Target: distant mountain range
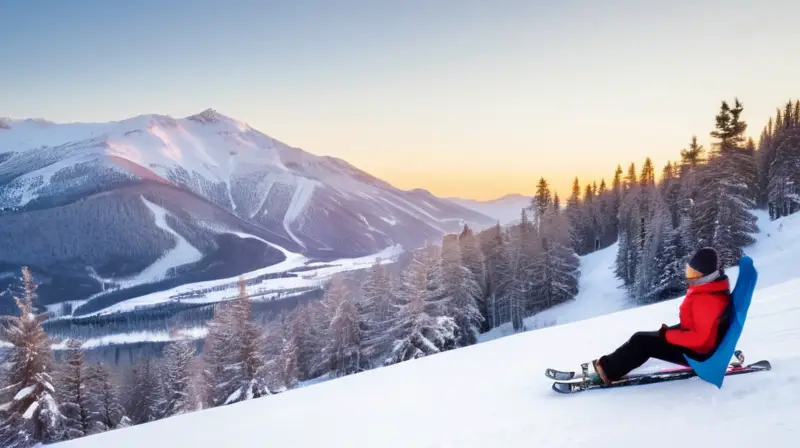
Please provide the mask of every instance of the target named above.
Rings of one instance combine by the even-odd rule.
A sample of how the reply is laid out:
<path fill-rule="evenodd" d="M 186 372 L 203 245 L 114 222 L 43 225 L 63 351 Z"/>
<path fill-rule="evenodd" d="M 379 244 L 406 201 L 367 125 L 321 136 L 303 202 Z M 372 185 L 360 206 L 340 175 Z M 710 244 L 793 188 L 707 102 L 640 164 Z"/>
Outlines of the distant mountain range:
<path fill-rule="evenodd" d="M 471 199 L 455 198 L 446 198 L 450 201 L 469 209 L 490 217 L 495 220 L 500 222 L 501 225 L 506 225 L 512 223 L 521 219 L 521 210 L 531 205 L 531 197 L 520 195 L 522 194 L 510 194 L 499 198 L 483 201 Z"/>
<path fill-rule="evenodd" d="M 316 156 L 278 141 L 243 123 L 210 109 L 181 119 L 160 115 L 144 115 L 116 122 L 58 124 L 42 120 L 0 120 L 0 292 L 13 283 L 22 265 L 29 265 L 39 284 L 40 299 L 44 305 L 76 301 L 79 314 L 98 310 L 92 300 L 113 289 L 114 303 L 143 294 L 188 283 L 229 277 L 281 263 L 291 254 L 301 254 L 305 259 L 322 262 L 371 255 L 397 245 L 410 249 L 460 230 L 464 223 L 480 229 L 495 224 L 496 216 L 462 203 L 439 198 L 424 190 L 403 191 L 337 158 Z M 10 309 L 10 294 L 0 297 L 0 313 Z"/>

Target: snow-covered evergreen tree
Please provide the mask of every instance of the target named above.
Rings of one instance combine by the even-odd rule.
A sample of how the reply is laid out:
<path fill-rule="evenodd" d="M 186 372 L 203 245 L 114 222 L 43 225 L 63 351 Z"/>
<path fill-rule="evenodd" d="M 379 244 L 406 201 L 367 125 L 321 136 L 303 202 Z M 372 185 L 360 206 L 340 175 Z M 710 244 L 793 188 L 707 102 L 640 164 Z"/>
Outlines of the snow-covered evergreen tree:
<path fill-rule="evenodd" d="M 169 343 L 165 349 L 163 365 L 163 374 L 164 382 L 163 386 L 165 402 L 163 416 L 167 417 L 187 412 L 193 410 L 194 397 L 190 395 L 190 389 L 192 378 L 192 363 L 195 351 L 194 342 L 187 340 L 178 340 Z"/>
<path fill-rule="evenodd" d="M 104 431 L 104 429 L 96 417 L 98 406 L 93 399 L 90 387 L 90 376 L 85 363 L 85 358 L 81 341 L 72 339 L 67 342 L 66 361 L 59 384 L 59 393 L 61 404 L 61 411 L 66 419 L 67 431 L 67 438 L 72 439 L 82 437 Z"/>
<path fill-rule="evenodd" d="M 455 235 L 446 235 L 443 240 L 441 264 L 445 288 L 449 298 L 449 306 L 446 314 L 454 319 L 458 329 L 457 340 L 456 344 L 461 347 L 477 343 L 477 336 L 483 327 L 484 317 L 479 308 L 483 295 L 480 287 L 473 274 L 465 265 L 465 261 L 462 257 L 461 246 L 458 239 Z"/>
<path fill-rule="evenodd" d="M 697 206 L 701 184 L 701 175 L 706 163 L 705 148 L 697 143 L 697 139 L 694 135 L 688 148 L 681 150 L 681 160 L 679 170 L 678 211 L 678 221 L 676 225 L 676 233 L 678 249 L 678 256 L 682 259 L 681 264 L 684 264 L 697 248 L 701 247 L 699 243 L 699 235 L 698 228 L 700 211 Z"/>
<path fill-rule="evenodd" d="M 392 303 L 393 299 L 391 284 L 391 279 L 384 265 L 378 259 L 372 266 L 361 286 L 361 292 L 359 308 L 361 317 L 362 339 L 365 355 L 369 361 L 381 359 L 387 354 L 391 346 L 392 339 L 388 332 L 391 322 Z"/>
<path fill-rule="evenodd" d="M 239 296 L 227 303 L 226 313 L 230 313 L 230 317 L 224 320 L 232 323 L 234 327 L 230 334 L 231 340 L 235 343 L 234 348 L 224 359 L 225 365 L 224 369 L 228 374 L 228 380 L 222 389 L 229 393 L 221 404 L 230 404 L 271 394 L 266 385 L 266 362 L 262 350 L 265 344 L 265 336 L 263 332 L 253 320 L 250 302 L 243 279 L 239 279 Z"/>
<path fill-rule="evenodd" d="M 482 317 L 480 321 L 480 331 L 484 331 L 488 330 L 488 304 L 486 300 L 487 291 L 486 282 L 486 269 L 484 255 L 481 249 L 479 240 L 471 228 L 465 225 L 463 230 L 458 237 L 459 248 L 461 253 L 462 263 L 469 271 L 474 282 L 478 287 L 478 293 L 476 297 L 476 303 L 479 311 Z"/>
<path fill-rule="evenodd" d="M 483 246 L 486 260 L 487 278 L 487 299 L 488 317 L 490 321 L 489 328 L 493 328 L 511 320 L 510 316 L 508 296 L 511 268 L 509 258 L 510 254 L 507 245 L 505 232 L 498 223 L 494 228 L 487 230 L 486 242 Z"/>
<path fill-rule="evenodd" d="M 539 237 L 542 245 L 543 274 L 537 283 L 539 294 L 545 297 L 545 303 L 548 308 L 574 298 L 578 293 L 578 282 L 580 275 L 580 260 L 573 248 L 569 221 L 563 213 L 552 207 L 546 211 L 544 218 L 544 224 L 541 228 Z"/>
<path fill-rule="evenodd" d="M 752 235 L 757 231 L 756 218 L 750 211 L 755 205 L 756 196 L 753 186 L 755 180 L 751 178 L 749 166 L 756 164 L 753 158 L 742 146 L 746 124 L 738 118 L 742 108 L 737 99 L 734 108 L 730 108 L 726 102 L 722 103 L 721 110 L 717 117 L 717 128 L 711 135 L 719 140 L 714 146 L 714 151 L 703 172 L 703 183 L 697 204 L 697 228 L 700 244 L 714 247 L 719 254 L 721 267 L 736 265 L 741 257 L 743 247 L 755 241 Z"/>
<path fill-rule="evenodd" d="M 38 443 L 50 443 L 66 440 L 66 419 L 61 413 L 52 378 L 52 354 L 48 337 L 41 325 L 44 315 L 34 315 L 34 303 L 36 287 L 31 274 L 27 267 L 22 267 L 23 294 L 14 298 L 20 312 L 19 316 L 2 316 L 3 325 L 0 325 L 0 339 L 12 344 L 6 360 L 8 364 L 7 380 L 9 384 L 3 388 L 13 394 L 10 403 L 0 403 L 0 408 L 4 409 L 4 417 L 0 422 L 0 446 L 7 448 L 26 448 Z"/>
<path fill-rule="evenodd" d="M 786 104 L 783 114 L 778 110 L 774 128 L 771 121 L 762 133 L 762 137 L 757 151 L 763 188 L 763 199 L 768 208 L 772 219 L 776 219 L 800 211 L 800 101 L 796 101 L 793 106 L 791 102 Z"/>
<path fill-rule="evenodd" d="M 294 338 L 284 337 L 282 348 L 277 360 L 277 371 L 279 374 L 280 386 L 275 390 L 283 390 L 290 389 L 296 386 L 298 382 L 298 348 Z"/>
<path fill-rule="evenodd" d="M 524 208 L 521 212 L 520 223 L 512 228 L 510 241 L 508 245 L 510 268 L 507 285 L 507 297 L 511 323 L 515 331 L 524 330 L 524 319 L 532 309 L 532 274 L 537 258 L 536 229 L 528 218 Z"/>
<path fill-rule="evenodd" d="M 681 251 L 678 230 L 671 225 L 668 216 L 663 213 L 651 222 L 651 233 L 656 236 L 653 241 L 657 244 L 656 250 L 655 275 L 649 288 L 649 298 L 655 301 L 667 300 L 684 294 L 686 290 L 683 269 L 684 264 L 683 257 L 678 255 Z"/>
<path fill-rule="evenodd" d="M 215 407 L 224 403 L 228 396 L 232 393 L 231 386 L 233 379 L 233 374 L 227 367 L 233 353 L 236 349 L 235 324 L 234 316 L 228 303 L 220 303 L 215 306 L 214 316 L 207 324 L 208 331 L 205 341 L 203 353 L 203 381 L 204 407 Z"/>
<path fill-rule="evenodd" d="M 368 367 L 367 359 L 363 352 L 362 337 L 362 331 L 360 323 L 360 317 L 353 294 L 345 285 L 341 275 L 335 275 L 332 279 L 330 287 L 323 299 L 324 306 L 332 312 L 325 345 L 323 351 L 329 365 L 328 369 L 333 377 L 339 377 L 363 371 Z"/>
<path fill-rule="evenodd" d="M 98 363 L 87 367 L 89 382 L 89 392 L 96 407 L 93 416 L 94 421 L 102 425 L 102 430 L 111 430 L 129 425 L 129 420 L 124 414 L 119 398 L 119 389 L 112 378 L 110 371 L 104 363 Z"/>
<path fill-rule="evenodd" d="M 627 191 L 620 206 L 619 215 L 619 232 L 618 247 L 615 265 L 615 274 L 623 283 L 629 291 L 633 288 L 640 259 L 641 249 L 643 245 L 643 238 L 645 218 L 641 205 L 644 193 L 644 189 L 637 183 L 626 187 Z"/>
<path fill-rule="evenodd" d="M 135 425 L 159 420 L 163 417 L 164 401 L 164 396 L 160 373 L 160 367 L 157 361 L 151 358 L 145 358 L 132 367 L 128 381 L 125 406 L 125 411 Z"/>
<path fill-rule="evenodd" d="M 303 381 L 311 379 L 317 374 L 322 374 L 324 369 L 323 365 L 327 365 L 322 359 L 320 355 L 323 345 L 324 331 L 327 327 L 321 312 L 321 307 L 310 303 L 297 306 L 290 314 L 287 322 L 289 334 L 297 348 L 297 362 L 298 380 Z"/>
<path fill-rule="evenodd" d="M 455 321 L 450 317 L 440 314 L 446 307 L 446 296 L 441 296 L 438 288 L 431 284 L 432 274 L 436 269 L 431 266 L 437 263 L 430 247 L 415 252 L 409 267 L 403 272 L 403 281 L 397 296 L 397 303 L 392 305 L 397 309 L 393 314 L 392 325 L 389 330 L 394 339 L 390 352 L 384 363 L 388 365 L 426 356 L 454 348 L 457 328 Z"/>
<path fill-rule="evenodd" d="M 651 303 L 673 297 L 682 292 L 681 287 L 682 273 L 680 269 L 680 260 L 677 256 L 677 234 L 672 225 L 672 219 L 667 205 L 657 189 L 648 190 L 649 197 L 648 214 L 646 218 L 646 229 L 643 236 L 643 244 L 637 267 L 635 281 L 632 289 L 634 298 L 638 303 L 643 304 Z"/>

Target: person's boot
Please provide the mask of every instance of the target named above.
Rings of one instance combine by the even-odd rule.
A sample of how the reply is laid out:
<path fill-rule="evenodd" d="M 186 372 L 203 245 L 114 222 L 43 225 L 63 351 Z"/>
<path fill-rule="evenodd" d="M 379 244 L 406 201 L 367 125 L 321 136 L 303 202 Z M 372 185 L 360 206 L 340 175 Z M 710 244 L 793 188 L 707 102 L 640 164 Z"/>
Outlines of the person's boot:
<path fill-rule="evenodd" d="M 600 378 L 604 385 L 605 384 L 609 384 L 610 382 L 604 371 L 602 367 L 599 359 L 596 359 L 592 361 L 592 367 L 594 371 Z"/>

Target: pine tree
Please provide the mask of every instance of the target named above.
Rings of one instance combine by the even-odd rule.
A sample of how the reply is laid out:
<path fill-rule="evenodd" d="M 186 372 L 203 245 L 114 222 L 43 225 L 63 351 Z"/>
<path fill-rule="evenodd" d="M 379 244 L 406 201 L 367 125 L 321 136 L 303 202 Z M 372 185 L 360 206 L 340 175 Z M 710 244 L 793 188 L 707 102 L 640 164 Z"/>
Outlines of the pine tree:
<path fill-rule="evenodd" d="M 654 188 L 647 191 L 649 196 L 648 215 L 646 219 L 646 229 L 644 233 L 644 242 L 637 267 L 634 289 L 634 299 L 641 304 L 647 304 L 674 297 L 683 292 L 681 280 L 680 261 L 678 257 L 677 234 L 672 225 L 672 221 L 668 207 L 658 191 Z"/>
<path fill-rule="evenodd" d="M 790 101 L 785 108 L 783 114 L 778 109 L 774 127 L 771 120 L 762 135 L 757 152 L 760 170 L 763 192 L 763 202 L 767 204 L 772 220 L 800 211 L 800 126 L 798 122 L 800 118 L 800 100 L 792 107 Z M 792 111 L 789 115 L 791 120 L 780 118 L 786 115 L 788 110 Z"/>
<path fill-rule="evenodd" d="M 483 325 L 485 319 L 478 307 L 479 300 L 483 298 L 480 286 L 463 262 L 459 242 L 455 235 L 448 235 L 443 238 L 442 253 L 442 267 L 444 283 L 448 296 L 449 308 L 446 314 L 454 319 L 457 329 L 456 344 L 461 347 L 477 343 L 477 337 Z"/>
<path fill-rule="evenodd" d="M 629 166 L 627 174 L 623 182 L 623 197 L 632 189 L 638 184 L 639 184 L 636 172 L 635 163 L 631 162 Z"/>
<path fill-rule="evenodd" d="M 551 191 L 548 182 L 542 177 L 539 181 L 536 188 L 536 193 L 533 201 L 535 209 L 534 221 L 538 224 L 547 211 L 552 206 Z"/>
<path fill-rule="evenodd" d="M 578 293 L 578 287 L 580 259 L 573 249 L 570 238 L 571 232 L 567 218 L 552 208 L 547 211 L 545 224 L 541 230 L 539 235 L 542 246 L 544 272 L 538 285 L 540 293 L 544 293 L 546 298 L 546 304 L 548 308 L 574 298 Z"/>
<path fill-rule="evenodd" d="M 182 340 L 172 341 L 166 348 L 164 355 L 164 367 L 163 371 L 165 400 L 164 417 L 185 413 L 191 410 L 194 397 L 190 396 L 190 389 L 192 377 L 191 364 L 194 358 L 195 349 L 192 341 Z"/>
<path fill-rule="evenodd" d="M 766 207 L 770 209 L 770 216 L 774 216 L 772 205 L 769 199 L 769 173 L 771 165 L 775 157 L 775 148 L 773 144 L 773 127 L 771 116 L 768 123 L 762 131 L 759 140 L 756 153 L 756 158 L 758 166 L 759 182 L 759 190 L 760 196 L 758 202 L 759 207 Z"/>
<path fill-rule="evenodd" d="M 632 292 L 636 278 L 636 274 L 640 260 L 641 249 L 643 245 L 645 216 L 641 207 L 644 191 L 640 185 L 634 185 L 629 188 L 622 201 L 619 213 L 619 228 L 618 249 L 615 264 L 615 276 L 622 280 L 627 289 Z"/>
<path fill-rule="evenodd" d="M 327 323 L 322 312 L 322 306 L 318 303 L 307 303 L 296 307 L 290 314 L 288 319 L 289 337 L 293 338 L 297 348 L 297 357 L 298 379 L 302 381 L 309 380 L 322 373 L 327 368 L 327 364 L 320 355 L 323 345 Z"/>
<path fill-rule="evenodd" d="M 484 257 L 478 238 L 474 233 L 471 228 L 465 225 L 463 230 L 458 237 L 458 241 L 463 265 L 468 269 L 474 282 L 478 287 L 478 294 L 476 297 L 477 306 L 481 316 L 481 321 L 480 332 L 488 331 L 488 310 L 486 278 L 486 269 Z"/>
<path fill-rule="evenodd" d="M 328 330 L 327 343 L 323 351 L 328 360 L 330 371 L 334 378 L 356 373 L 365 370 L 368 366 L 367 359 L 363 352 L 362 337 L 362 331 L 360 323 L 360 317 L 353 294 L 345 287 L 341 275 L 337 275 L 332 278 L 331 286 L 323 299 L 323 303 L 331 310 L 331 318 Z"/>
<path fill-rule="evenodd" d="M 640 178 L 639 179 L 640 185 L 644 188 L 650 187 L 655 185 L 655 169 L 651 159 L 648 156 L 645 160 Z"/>
<path fill-rule="evenodd" d="M 127 398 L 125 406 L 126 413 L 134 424 L 140 424 L 158 420 L 163 417 L 164 401 L 164 395 L 161 381 L 159 365 L 154 359 L 145 358 L 132 367 L 128 382 Z"/>
<path fill-rule="evenodd" d="M 525 331 L 524 319 L 532 308 L 531 279 L 531 273 L 536 260 L 535 241 L 535 227 L 528 219 L 524 208 L 521 213 L 520 223 L 513 228 L 511 240 L 508 245 L 509 273 L 507 279 L 507 286 L 506 295 L 511 322 L 515 331 Z"/>
<path fill-rule="evenodd" d="M 0 446 L 17 448 L 28 447 L 38 443 L 52 443 L 66 439 L 66 420 L 60 411 L 51 375 L 52 367 L 52 355 L 49 338 L 42 327 L 41 323 L 45 315 L 34 315 L 34 304 L 36 293 L 36 286 L 28 267 L 22 267 L 23 295 L 14 299 L 20 312 L 19 316 L 2 316 L 5 325 L 0 325 L 0 340 L 5 340 L 12 345 L 6 359 L 8 366 L 7 378 L 9 385 L 4 388 L 13 394 L 12 401 L 1 406 L 5 409 L 4 417 L 0 422 Z"/>
<path fill-rule="evenodd" d="M 266 363 L 262 350 L 265 345 L 265 336 L 263 332 L 252 319 L 251 308 L 244 281 L 239 279 L 239 297 L 217 305 L 216 314 L 208 325 L 207 347 L 203 357 L 205 366 L 203 373 L 207 407 L 225 405 L 270 394 L 266 384 Z"/>
<path fill-rule="evenodd" d="M 244 280 L 239 278 L 239 296 L 229 302 L 230 310 L 235 327 L 233 337 L 236 344 L 235 350 L 231 353 L 226 367 L 232 374 L 232 378 L 229 384 L 231 392 L 223 404 L 229 404 L 260 397 L 271 394 L 266 385 L 266 363 L 262 350 L 265 344 L 263 332 L 253 320 L 249 298 L 246 292 Z"/>
<path fill-rule="evenodd" d="M 111 378 L 111 374 L 106 366 L 101 363 L 97 363 L 88 367 L 89 388 L 89 392 L 96 407 L 93 419 L 101 424 L 102 430 L 110 430 L 130 425 L 129 420 L 125 415 L 119 400 L 119 394 L 118 387 Z"/>
<path fill-rule="evenodd" d="M 403 283 L 398 295 L 393 321 L 389 331 L 394 338 L 390 353 L 383 364 L 393 364 L 430 355 L 454 348 L 456 335 L 456 323 L 452 318 L 442 315 L 441 310 L 446 308 L 446 299 L 439 296 L 438 288 L 432 289 L 430 273 L 435 270 L 430 265 L 435 264 L 429 247 L 424 250 L 416 251 L 410 265 L 403 273 Z"/>
<path fill-rule="evenodd" d="M 208 331 L 204 346 L 203 361 L 203 383 L 204 407 L 214 407 L 223 404 L 232 391 L 230 389 L 233 374 L 227 368 L 230 358 L 236 347 L 233 316 L 226 303 L 216 304 L 214 317 L 207 324 Z"/>
<path fill-rule="evenodd" d="M 280 384 L 275 390 L 282 390 L 294 388 L 298 382 L 298 348 L 295 339 L 290 337 L 284 337 L 280 354 L 278 358 L 278 369 Z"/>
<path fill-rule="evenodd" d="M 361 286 L 360 312 L 363 342 L 365 355 L 369 361 L 383 358 L 390 348 L 391 338 L 387 336 L 387 331 L 390 325 L 391 319 L 392 290 L 390 284 L 390 278 L 385 266 L 378 259 L 372 266 L 365 280 Z"/>
<path fill-rule="evenodd" d="M 510 321 L 510 315 L 508 296 L 511 270 L 507 245 L 504 231 L 498 223 L 491 231 L 484 251 L 486 255 L 487 279 L 487 296 L 488 312 L 490 323 L 488 328 L 493 328 Z"/>
<path fill-rule="evenodd" d="M 66 362 L 59 390 L 61 403 L 61 412 L 66 419 L 67 431 L 67 439 L 73 439 L 100 432 L 104 429 L 95 418 L 99 407 L 94 401 L 90 390 L 89 377 L 81 342 L 77 340 L 68 340 L 67 345 Z"/>
<path fill-rule="evenodd" d="M 681 176 L 683 176 L 683 171 L 696 168 L 705 161 L 704 156 L 704 151 L 703 146 L 698 144 L 696 136 L 692 136 L 692 140 L 688 149 L 681 150 Z"/>
<path fill-rule="evenodd" d="M 732 110 L 726 102 L 722 103 L 721 110 L 716 119 L 718 128 L 710 134 L 719 140 L 714 146 L 715 151 L 703 172 L 704 187 L 700 192 L 698 204 L 697 229 L 700 243 L 714 247 L 719 254 L 721 267 L 735 266 L 741 256 L 743 247 L 755 241 L 752 235 L 757 229 L 755 216 L 750 213 L 749 209 L 754 208 L 756 195 L 753 187 L 755 180 L 750 177 L 750 166 L 755 164 L 754 159 L 742 147 L 744 140 L 743 134 L 747 125 L 739 119 L 742 107 L 737 99 Z"/>

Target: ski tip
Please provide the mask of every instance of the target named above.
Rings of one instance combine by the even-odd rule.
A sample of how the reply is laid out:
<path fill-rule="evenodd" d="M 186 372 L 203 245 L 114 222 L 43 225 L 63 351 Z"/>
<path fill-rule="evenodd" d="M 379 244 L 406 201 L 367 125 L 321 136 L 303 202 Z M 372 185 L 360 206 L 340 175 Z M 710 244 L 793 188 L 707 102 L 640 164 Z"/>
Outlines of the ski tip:
<path fill-rule="evenodd" d="M 766 360 L 760 360 L 760 361 L 750 364 L 749 367 L 759 368 L 760 369 L 767 370 L 771 370 L 772 367 L 770 361 Z"/>
<path fill-rule="evenodd" d="M 549 368 L 545 369 L 545 376 L 551 379 L 558 381 L 564 381 L 572 379 L 576 376 L 574 372 L 565 372 Z"/>
<path fill-rule="evenodd" d="M 556 392 L 562 394 L 567 394 L 574 393 L 575 391 L 570 383 L 564 383 L 554 382 L 552 386 L 552 389 Z"/>

